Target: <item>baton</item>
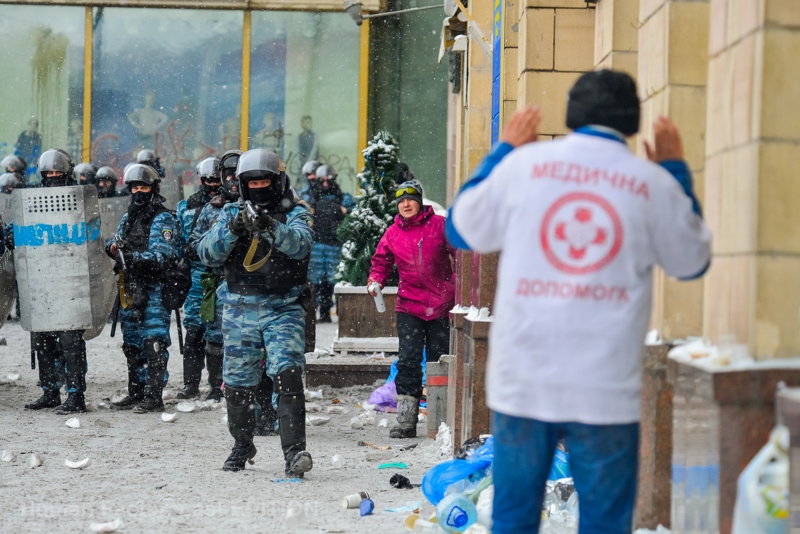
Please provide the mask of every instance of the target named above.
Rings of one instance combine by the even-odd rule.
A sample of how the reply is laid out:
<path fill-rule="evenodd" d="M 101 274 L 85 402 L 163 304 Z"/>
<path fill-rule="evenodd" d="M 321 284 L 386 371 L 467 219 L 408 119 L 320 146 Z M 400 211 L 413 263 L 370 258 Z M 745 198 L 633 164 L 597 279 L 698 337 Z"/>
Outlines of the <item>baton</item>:
<path fill-rule="evenodd" d="M 112 325 L 110 335 L 113 338 L 115 334 L 118 321 L 120 306 L 120 302 L 119 291 L 117 294 L 112 312 Z"/>
<path fill-rule="evenodd" d="M 35 370 L 36 368 L 36 355 L 35 340 L 34 342 L 35 337 L 33 332 L 30 333 L 31 353 L 31 369 Z"/>
<path fill-rule="evenodd" d="M 182 328 L 181 321 L 180 310 L 176 308 L 175 312 L 177 323 L 178 336 L 179 344 L 179 348 L 180 354 L 184 354 L 184 344 Z"/>

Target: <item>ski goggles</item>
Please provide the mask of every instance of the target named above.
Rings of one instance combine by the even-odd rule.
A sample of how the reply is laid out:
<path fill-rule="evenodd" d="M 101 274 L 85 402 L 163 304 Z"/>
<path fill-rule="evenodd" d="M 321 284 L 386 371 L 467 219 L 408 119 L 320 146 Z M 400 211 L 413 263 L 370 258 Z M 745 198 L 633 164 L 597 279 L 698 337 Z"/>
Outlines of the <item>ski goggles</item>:
<path fill-rule="evenodd" d="M 396 194 L 396 198 L 400 198 L 402 196 L 406 194 L 411 195 L 420 195 L 421 197 L 421 192 L 416 189 L 417 188 L 409 187 L 405 187 L 397 190 Z"/>

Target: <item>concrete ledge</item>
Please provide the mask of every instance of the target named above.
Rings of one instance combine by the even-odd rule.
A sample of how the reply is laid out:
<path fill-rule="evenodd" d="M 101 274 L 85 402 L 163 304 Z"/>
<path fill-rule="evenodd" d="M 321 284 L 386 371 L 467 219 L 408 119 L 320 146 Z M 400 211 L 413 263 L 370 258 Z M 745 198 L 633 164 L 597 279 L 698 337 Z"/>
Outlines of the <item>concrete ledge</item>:
<path fill-rule="evenodd" d="M 386 352 L 395 353 L 399 352 L 399 338 L 395 337 L 356 338 L 354 337 L 343 337 L 341 338 L 335 338 L 333 342 L 333 348 L 334 352 L 339 352 L 344 356 L 351 352 Z"/>
<path fill-rule="evenodd" d="M 378 380 L 384 380 L 388 378 L 392 363 L 349 363 L 345 364 L 329 363 L 317 363 L 313 362 L 306 364 L 306 377 L 307 387 L 311 388 L 326 385 L 333 387 L 348 387 L 356 385 L 372 385 Z"/>
<path fill-rule="evenodd" d="M 367 286 L 340 286 L 338 285 L 334 287 L 334 294 L 367 294 Z M 381 293 L 385 295 L 390 294 L 397 294 L 399 288 L 392 286 L 381 288 Z"/>

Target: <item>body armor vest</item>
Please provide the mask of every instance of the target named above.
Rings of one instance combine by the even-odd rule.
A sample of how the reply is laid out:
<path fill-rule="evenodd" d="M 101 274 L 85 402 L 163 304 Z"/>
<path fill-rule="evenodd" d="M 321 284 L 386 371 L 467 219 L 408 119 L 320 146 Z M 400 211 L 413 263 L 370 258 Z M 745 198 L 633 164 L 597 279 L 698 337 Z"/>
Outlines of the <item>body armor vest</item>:
<path fill-rule="evenodd" d="M 149 238 L 151 225 L 156 216 L 164 212 L 168 211 L 162 204 L 148 205 L 147 207 L 132 220 L 130 210 L 128 213 L 128 218 L 123 229 L 123 240 L 127 246 L 131 251 L 142 253 L 148 251 L 149 247 Z"/>
<path fill-rule="evenodd" d="M 243 265 L 251 242 L 249 238 L 240 238 L 225 264 L 224 275 L 230 292 L 242 295 L 266 295 L 287 293 L 291 288 L 307 284 L 309 256 L 298 260 L 292 259 L 283 253 L 274 248 L 267 262 L 259 269 L 253 272 L 247 272 Z M 253 261 L 257 261 L 263 258 L 270 252 L 271 244 L 262 239 L 259 243 Z M 286 212 L 272 215 L 277 222 L 285 223 L 287 219 Z"/>

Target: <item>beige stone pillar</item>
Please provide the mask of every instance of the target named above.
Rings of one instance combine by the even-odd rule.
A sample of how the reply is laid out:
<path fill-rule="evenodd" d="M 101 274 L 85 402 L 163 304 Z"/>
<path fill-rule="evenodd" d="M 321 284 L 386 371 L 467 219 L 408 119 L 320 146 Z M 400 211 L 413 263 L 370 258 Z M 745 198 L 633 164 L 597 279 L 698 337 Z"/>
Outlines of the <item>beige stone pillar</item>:
<path fill-rule="evenodd" d="M 638 26 L 639 0 L 600 0 L 597 4 L 595 18 L 594 65 L 596 69 L 612 69 L 626 72 L 636 79 L 638 75 Z"/>
<path fill-rule="evenodd" d="M 638 84 L 642 106 L 642 115 L 640 139 L 652 139 L 652 123 L 660 115 L 667 115 L 674 121 L 681 131 L 687 161 L 694 177 L 695 190 L 702 204 L 704 187 L 706 93 L 708 54 L 709 5 L 707 1 L 641 0 L 639 15 L 638 68 Z M 683 282 L 668 278 L 657 268 L 654 278 L 654 297 L 652 323 L 667 340 L 702 334 L 703 329 L 703 281 Z M 643 146 L 640 140 L 637 149 L 640 156 L 644 156 Z"/>
<path fill-rule="evenodd" d="M 713 265 L 706 282 L 705 333 L 714 340 L 725 334 L 735 335 L 737 341 L 748 344 L 752 353 L 759 358 L 797 356 L 800 352 L 800 182 L 797 175 L 800 164 L 800 6 L 796 0 L 711 0 L 710 60 L 708 78 L 708 110 L 706 156 L 706 216 L 715 235 Z"/>
<path fill-rule="evenodd" d="M 594 46 L 595 18 L 594 7 L 583 0 L 517 0 L 519 11 L 519 28 L 517 61 L 517 107 L 533 103 L 542 107 L 543 118 L 540 128 L 543 139 L 568 133 L 565 123 L 566 109 L 566 94 L 580 74 L 594 69 Z"/>

